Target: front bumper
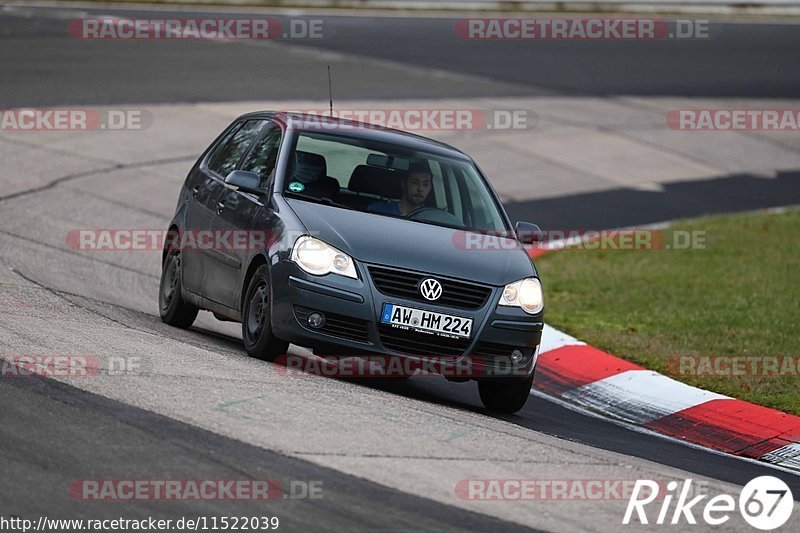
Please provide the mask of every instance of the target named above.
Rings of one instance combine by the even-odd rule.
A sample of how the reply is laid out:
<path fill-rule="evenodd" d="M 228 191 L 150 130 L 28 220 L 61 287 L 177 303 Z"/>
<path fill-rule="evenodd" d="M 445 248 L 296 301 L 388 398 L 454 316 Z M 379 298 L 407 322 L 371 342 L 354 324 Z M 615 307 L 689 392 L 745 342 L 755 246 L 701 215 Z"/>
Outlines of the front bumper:
<path fill-rule="evenodd" d="M 292 343 L 332 355 L 347 356 L 379 355 L 409 358 L 422 362 L 434 361 L 441 374 L 459 379 L 489 379 L 528 378 L 533 374 L 543 326 L 542 315 L 529 315 L 520 309 L 496 306 L 502 288 L 494 287 L 480 308 L 468 309 L 425 303 L 417 300 L 387 295 L 379 291 L 368 272 L 368 265 L 359 264 L 359 280 L 334 275 L 314 276 L 305 273 L 293 261 L 283 260 L 273 265 L 271 274 L 273 291 L 272 328 L 275 335 Z M 470 339 L 449 339 L 389 327 L 379 322 L 384 303 L 388 303 L 470 318 L 474 321 Z M 310 327 L 306 319 L 311 312 L 320 312 L 326 316 L 325 325 L 317 329 Z M 512 361 L 511 354 L 517 349 L 523 356 Z"/>

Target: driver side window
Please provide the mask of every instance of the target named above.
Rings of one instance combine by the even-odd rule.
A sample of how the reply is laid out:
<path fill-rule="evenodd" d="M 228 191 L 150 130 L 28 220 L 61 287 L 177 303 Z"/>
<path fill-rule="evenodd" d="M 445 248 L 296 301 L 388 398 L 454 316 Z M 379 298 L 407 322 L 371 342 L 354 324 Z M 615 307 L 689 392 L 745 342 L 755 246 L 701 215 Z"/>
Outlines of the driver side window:
<path fill-rule="evenodd" d="M 282 137 L 282 130 L 276 124 L 270 123 L 267 127 L 267 131 L 256 143 L 241 169 L 244 170 L 254 172 L 260 176 L 259 187 L 266 188 L 272 176 L 276 165 Z"/>
<path fill-rule="evenodd" d="M 232 171 L 235 169 L 236 165 L 252 142 L 261 130 L 266 121 L 262 120 L 249 120 L 244 122 L 212 156 L 208 164 L 208 168 L 219 175 L 223 180 Z"/>

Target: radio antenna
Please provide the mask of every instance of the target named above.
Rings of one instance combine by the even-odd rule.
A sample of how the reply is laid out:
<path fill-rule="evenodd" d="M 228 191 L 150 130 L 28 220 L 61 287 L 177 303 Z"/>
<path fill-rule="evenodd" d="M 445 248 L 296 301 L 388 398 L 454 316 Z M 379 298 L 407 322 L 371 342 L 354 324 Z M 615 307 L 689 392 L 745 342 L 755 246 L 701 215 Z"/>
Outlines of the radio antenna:
<path fill-rule="evenodd" d="M 333 116 L 333 109 L 332 94 L 331 73 L 330 69 L 330 65 L 327 66 L 327 67 L 329 86 L 329 96 L 330 114 L 332 118 Z"/>

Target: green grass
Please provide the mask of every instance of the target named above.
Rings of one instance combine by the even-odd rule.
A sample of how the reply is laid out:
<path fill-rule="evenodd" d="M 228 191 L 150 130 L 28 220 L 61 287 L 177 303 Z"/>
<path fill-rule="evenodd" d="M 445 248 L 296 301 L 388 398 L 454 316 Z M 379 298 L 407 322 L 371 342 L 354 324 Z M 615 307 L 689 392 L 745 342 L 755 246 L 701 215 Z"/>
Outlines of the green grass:
<path fill-rule="evenodd" d="M 708 217 L 683 221 L 671 225 L 664 233 L 667 243 L 674 231 L 705 231 L 705 249 L 632 251 L 608 250 L 564 250 L 548 254 L 536 261 L 545 290 L 546 322 L 602 350 L 696 386 L 791 413 L 800 415 L 800 379 L 797 375 L 720 377 L 681 375 L 674 363 L 675 356 L 792 356 L 800 360 L 800 210 L 779 214 L 764 213 Z"/>

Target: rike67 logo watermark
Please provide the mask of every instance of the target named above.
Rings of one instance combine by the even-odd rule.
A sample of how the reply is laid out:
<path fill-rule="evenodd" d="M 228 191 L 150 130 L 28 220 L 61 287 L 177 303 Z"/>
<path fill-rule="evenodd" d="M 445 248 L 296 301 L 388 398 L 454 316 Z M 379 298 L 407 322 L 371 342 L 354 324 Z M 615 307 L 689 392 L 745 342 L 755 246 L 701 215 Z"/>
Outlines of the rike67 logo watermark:
<path fill-rule="evenodd" d="M 660 509 L 654 523 L 658 525 L 687 523 L 695 526 L 698 522 L 693 512 L 700 513 L 705 524 L 717 526 L 727 523 L 737 508 L 737 501 L 734 496 L 723 494 L 710 498 L 702 508 L 693 509 L 709 495 L 703 493 L 689 500 L 692 489 L 692 479 L 686 479 L 680 489 L 677 481 L 667 483 L 666 494 L 661 494 L 659 483 L 651 480 L 637 480 L 630 498 L 622 523 L 628 525 L 635 516 L 640 524 L 650 524 L 645 507 L 657 500 L 661 501 Z M 773 530 L 787 523 L 792 513 L 794 504 L 792 492 L 786 483 L 780 479 L 772 476 L 761 476 L 752 480 L 745 485 L 738 497 L 738 511 L 746 522 L 754 528 L 766 531 Z M 675 500 L 674 510 L 670 513 L 673 500 Z"/>

